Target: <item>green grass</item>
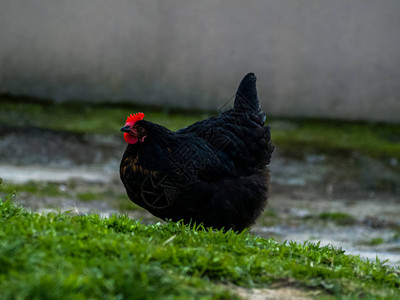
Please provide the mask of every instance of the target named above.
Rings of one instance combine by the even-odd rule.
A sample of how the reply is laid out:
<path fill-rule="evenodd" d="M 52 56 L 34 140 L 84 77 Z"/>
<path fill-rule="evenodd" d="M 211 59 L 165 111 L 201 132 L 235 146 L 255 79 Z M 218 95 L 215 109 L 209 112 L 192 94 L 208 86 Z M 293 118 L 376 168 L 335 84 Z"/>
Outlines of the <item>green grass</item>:
<path fill-rule="evenodd" d="M 287 154 L 296 156 L 301 156 L 303 152 L 311 152 L 333 154 L 340 154 L 359 153 L 368 155 L 375 158 L 400 158 L 400 124 L 383 124 L 377 123 L 355 122 L 336 120 L 300 119 L 294 119 L 284 122 L 276 119 L 276 127 L 273 127 L 273 141 Z M 274 125 L 274 121 L 272 121 L 272 126 Z"/>
<path fill-rule="evenodd" d="M 28 212 L 9 201 L 0 201 L 0 299 L 212 299 L 230 299 L 235 297 L 234 286 L 251 287 L 266 287 L 276 284 L 284 285 L 285 282 L 300 289 L 320 291 L 322 296 L 341 299 L 396 299 L 400 297 L 400 282 L 399 271 L 386 267 L 379 261 L 363 261 L 358 257 L 345 255 L 342 250 L 331 247 L 321 247 L 317 244 L 281 243 L 253 236 L 246 232 L 240 233 L 205 230 L 200 227 L 196 228 L 178 223 L 158 224 L 146 226 L 125 216 L 114 216 L 103 219 L 96 215 L 74 216 L 63 213 L 52 213 L 44 215 Z"/>
<path fill-rule="evenodd" d="M 375 238 L 372 238 L 369 242 L 368 244 L 371 245 L 380 245 L 384 243 L 385 242 L 383 238 L 379 237 Z"/>
<path fill-rule="evenodd" d="M 26 183 L 19 184 L 4 182 L 2 182 L 0 177 L 0 197 L 10 194 L 17 196 L 23 195 L 27 197 L 66 197 L 70 199 L 75 199 L 83 202 L 100 201 L 108 202 L 113 208 L 123 211 L 143 210 L 143 209 L 130 201 L 126 193 L 119 193 L 110 189 L 105 189 L 97 185 L 93 186 L 82 186 L 77 188 L 76 183 L 73 181 L 61 184 L 53 182 L 35 182 L 31 181 Z"/>
<path fill-rule="evenodd" d="M 60 189 L 60 185 L 56 183 L 48 182 L 42 183 L 30 181 L 24 184 L 2 183 L 0 181 L 0 192 L 3 194 L 21 193 L 22 192 L 34 195 L 45 195 L 50 197 L 65 196 L 69 196 L 69 193 L 65 192 Z"/>
<path fill-rule="evenodd" d="M 136 106 L 101 104 L 83 104 L 77 103 L 55 104 L 50 102 L 28 101 L 21 99 L 0 98 L 0 124 L 21 127 L 28 126 L 80 133 L 113 134 L 119 134 L 119 130 L 130 113 L 142 111 L 146 114 L 146 119 L 164 125 L 172 130 L 176 130 L 213 115 L 208 112 L 170 112 L 145 106 Z M 386 124 L 315 119 L 290 119 L 268 118 L 266 122 L 272 125 L 272 139 L 280 151 L 288 155 L 301 157 L 306 153 L 348 154 L 359 153 L 377 158 L 389 159 L 393 158 L 400 159 L 400 124 Z"/>
<path fill-rule="evenodd" d="M 97 195 L 95 193 L 89 192 L 85 192 L 81 193 L 78 193 L 77 196 L 79 200 L 84 201 L 93 201 L 98 199 Z"/>
<path fill-rule="evenodd" d="M 320 214 L 319 215 L 319 219 L 326 221 L 332 221 L 339 225 L 352 225 L 356 223 L 356 221 L 354 217 L 348 214 L 340 212 L 324 212 Z"/>
<path fill-rule="evenodd" d="M 44 104 L 33 102 L 22 102 L 0 99 L 0 122 L 7 125 L 21 127 L 28 126 L 80 133 L 113 134 L 111 133 L 119 134 L 119 130 L 124 124 L 129 114 L 141 111 L 145 113 L 146 120 L 153 121 L 163 125 L 173 130 L 176 130 L 189 125 L 203 118 L 211 116 L 206 113 L 170 113 L 166 111 L 156 110 L 146 107 L 124 106 L 118 105 L 114 106 L 106 104 L 102 105 L 100 104 L 84 105 L 77 103 L 58 104 L 48 103 Z"/>

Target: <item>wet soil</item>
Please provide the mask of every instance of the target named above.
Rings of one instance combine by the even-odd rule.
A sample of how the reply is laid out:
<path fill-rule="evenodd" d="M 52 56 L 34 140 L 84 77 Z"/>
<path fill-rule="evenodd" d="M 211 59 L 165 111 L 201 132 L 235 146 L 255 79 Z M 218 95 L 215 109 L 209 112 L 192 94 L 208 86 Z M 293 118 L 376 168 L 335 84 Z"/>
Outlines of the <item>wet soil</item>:
<path fill-rule="evenodd" d="M 271 196 L 265 213 L 252 229 L 253 234 L 282 241 L 286 240 L 299 242 L 310 241 L 342 248 L 347 253 L 374 260 L 377 256 L 391 265 L 400 265 L 400 172 L 397 162 L 386 163 L 363 156 L 332 157 L 321 155 L 305 155 L 301 158 L 293 158 L 282 156 L 277 148 L 270 167 L 271 171 Z M 42 185 L 50 182 L 55 184 L 60 193 L 56 195 L 40 193 L 19 192 L 15 199 L 26 207 L 35 211 L 60 210 L 78 214 L 97 213 L 105 216 L 115 213 L 126 213 L 133 218 L 140 219 L 146 224 L 161 221 L 130 203 L 126 197 L 118 173 L 119 161 L 126 146 L 120 135 L 110 136 L 74 134 L 34 128 L 18 129 L 0 126 L 0 176 L 5 184 L 22 184 L 33 182 Z M 92 198 L 83 200 L 78 196 L 87 193 L 94 193 Z"/>

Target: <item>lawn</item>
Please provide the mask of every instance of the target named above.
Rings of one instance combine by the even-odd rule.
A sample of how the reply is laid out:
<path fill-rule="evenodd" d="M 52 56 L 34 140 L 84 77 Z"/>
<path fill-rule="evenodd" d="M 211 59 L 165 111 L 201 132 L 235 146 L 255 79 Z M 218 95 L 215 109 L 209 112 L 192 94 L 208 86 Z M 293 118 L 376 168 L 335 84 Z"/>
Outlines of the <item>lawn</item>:
<path fill-rule="evenodd" d="M 116 215 L 109 218 L 101 218 L 97 215 L 73 216 L 70 212 L 42 214 L 29 212 L 6 199 L 0 201 L 0 299 L 194 299 L 238 299 L 236 288 L 276 288 L 290 286 L 316 297 L 326 299 L 400 299 L 400 271 L 385 266 L 379 261 L 363 261 L 359 257 L 346 255 L 343 250 L 330 247 L 321 247 L 317 244 L 279 243 L 273 240 L 256 237 L 246 232 L 241 233 L 206 230 L 201 227 L 175 223 L 144 225 L 123 215 Z"/>

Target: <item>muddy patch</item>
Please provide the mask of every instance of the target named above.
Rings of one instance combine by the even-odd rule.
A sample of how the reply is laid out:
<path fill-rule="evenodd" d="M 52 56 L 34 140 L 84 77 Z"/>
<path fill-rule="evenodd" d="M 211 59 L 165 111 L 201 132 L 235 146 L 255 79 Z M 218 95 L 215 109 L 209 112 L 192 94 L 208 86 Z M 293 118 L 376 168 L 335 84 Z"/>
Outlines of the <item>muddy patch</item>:
<path fill-rule="evenodd" d="M 260 219 L 252 229 L 254 234 L 268 238 L 272 237 L 279 241 L 295 241 L 301 243 L 308 241 L 318 243 L 322 246 L 331 245 L 345 250 L 346 254 L 357 255 L 374 261 L 378 256 L 381 260 L 388 260 L 388 265 L 400 265 L 400 221 L 398 217 L 400 213 L 400 203 L 396 198 L 374 199 L 358 199 L 358 201 L 341 199 L 331 199 L 321 198 L 317 200 L 310 199 L 291 200 L 284 194 L 272 196 L 264 218 Z"/>

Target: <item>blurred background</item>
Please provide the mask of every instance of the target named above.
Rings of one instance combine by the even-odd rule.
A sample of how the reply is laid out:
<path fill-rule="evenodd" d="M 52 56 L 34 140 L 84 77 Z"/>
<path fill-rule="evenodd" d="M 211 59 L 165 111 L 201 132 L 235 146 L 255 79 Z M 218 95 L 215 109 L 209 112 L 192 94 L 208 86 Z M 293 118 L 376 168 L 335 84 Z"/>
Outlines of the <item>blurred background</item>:
<path fill-rule="evenodd" d="M 176 130 L 231 107 L 238 83 L 247 72 L 255 72 L 258 78 L 258 91 L 261 104 L 271 126 L 276 151 L 271 164 L 272 190 L 267 211 L 252 230 L 254 234 L 279 240 L 316 241 L 341 247 L 349 253 L 372 259 L 377 255 L 391 264 L 400 264 L 400 4 L 397 0 L 277 1 L 191 1 L 131 0 L 10 1 L 0 0 L 0 158 L 1 198 L 9 197 L 35 211 L 61 210 L 79 214 L 86 213 L 127 213 L 133 218 L 142 218 L 144 222 L 159 222 L 128 200 L 118 177 L 119 162 L 126 145 L 119 131 L 128 114 L 144 110 L 147 119 Z"/>

